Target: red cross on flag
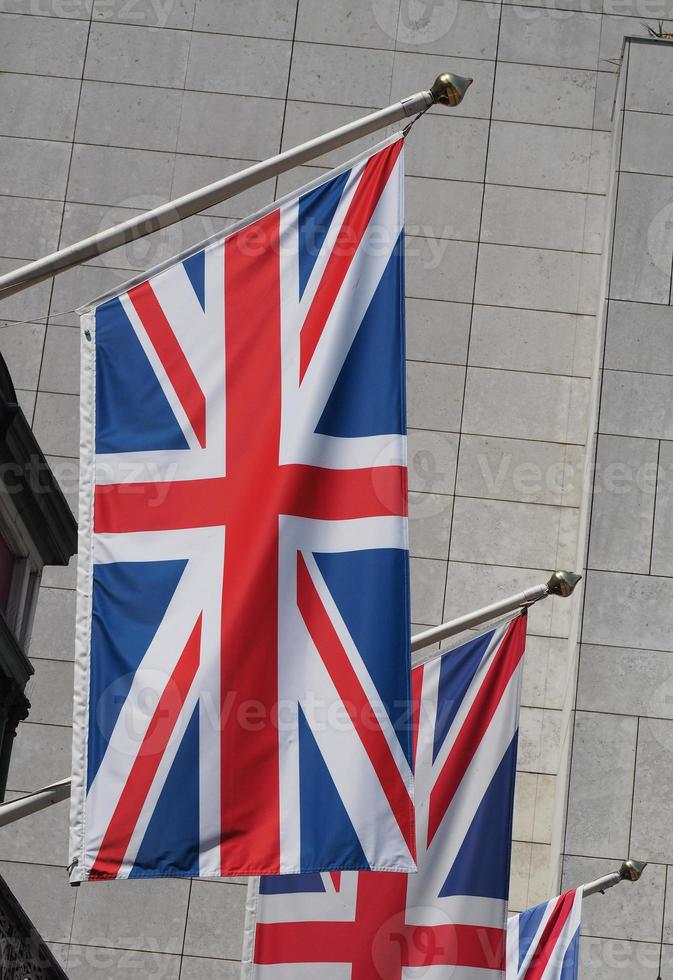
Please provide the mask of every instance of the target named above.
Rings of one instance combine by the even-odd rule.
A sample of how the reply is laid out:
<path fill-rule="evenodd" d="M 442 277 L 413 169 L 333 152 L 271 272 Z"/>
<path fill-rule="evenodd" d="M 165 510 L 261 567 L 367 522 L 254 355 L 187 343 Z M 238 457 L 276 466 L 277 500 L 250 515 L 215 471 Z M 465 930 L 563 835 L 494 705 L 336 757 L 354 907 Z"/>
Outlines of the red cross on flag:
<path fill-rule="evenodd" d="M 506 980 L 506 925 L 521 678 L 527 616 L 519 616 L 413 669 L 413 688 L 418 872 L 414 874 L 373 872 L 289 875 L 251 880 L 242 973 L 244 980 L 450 980 Z"/>
<path fill-rule="evenodd" d="M 403 277 L 403 139 L 399 135 L 196 249 L 116 290 L 82 311 L 81 492 L 71 838 L 72 879 L 270 874 L 321 870 L 415 868 L 410 733 L 405 723 L 410 695 Z"/>

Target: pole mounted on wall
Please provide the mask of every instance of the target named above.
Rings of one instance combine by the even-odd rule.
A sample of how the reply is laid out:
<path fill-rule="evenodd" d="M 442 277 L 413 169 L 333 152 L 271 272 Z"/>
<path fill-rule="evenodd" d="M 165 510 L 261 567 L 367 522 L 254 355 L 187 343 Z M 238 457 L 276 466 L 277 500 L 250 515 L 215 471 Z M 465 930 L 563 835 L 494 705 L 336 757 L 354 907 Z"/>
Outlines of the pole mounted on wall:
<path fill-rule="evenodd" d="M 641 862 L 631 859 L 627 859 L 622 864 L 619 870 L 586 884 L 582 887 L 583 897 L 588 897 L 595 894 L 602 893 L 623 881 L 627 881 L 634 882 L 639 880 L 643 871 L 647 865 L 647 862 Z"/>
<path fill-rule="evenodd" d="M 404 119 L 422 114 L 436 104 L 455 107 L 460 104 L 473 80 L 448 72 L 439 75 L 429 90 L 421 91 L 389 106 L 243 170 L 130 219 L 104 231 L 23 266 L 0 277 L 0 300 L 80 264 L 181 221 L 267 180 Z"/>

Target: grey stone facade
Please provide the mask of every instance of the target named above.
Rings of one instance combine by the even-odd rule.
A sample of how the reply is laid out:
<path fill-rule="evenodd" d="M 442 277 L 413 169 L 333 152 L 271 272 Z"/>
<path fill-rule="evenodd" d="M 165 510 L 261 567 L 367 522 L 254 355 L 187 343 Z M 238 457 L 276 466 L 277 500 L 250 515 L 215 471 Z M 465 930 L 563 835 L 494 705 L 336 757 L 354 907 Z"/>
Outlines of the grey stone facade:
<path fill-rule="evenodd" d="M 670 756 L 667 652 L 673 616 L 666 484 L 656 480 L 671 456 L 670 232 L 673 46 L 635 43 L 623 138 L 614 162 L 612 109 L 624 36 L 645 33 L 641 22 L 673 14 L 670 0 L 578 0 L 515 4 L 470 0 L 246 0 L 0 0 L 0 269 L 7 269 L 430 84 L 440 69 L 474 75 L 475 83 L 459 110 L 434 109 L 411 131 L 407 150 L 408 345 L 413 615 L 421 629 L 542 580 L 554 566 L 583 569 L 590 523 L 588 601 L 580 632 L 581 598 L 543 602 L 531 612 L 522 715 L 512 874 L 512 908 L 521 909 L 554 893 L 563 881 L 574 885 L 610 868 L 628 852 L 654 862 L 640 884 L 587 903 L 584 977 L 657 977 L 661 937 L 673 946 L 673 931 L 663 913 L 673 779 L 661 778 Z M 0 870 L 74 980 L 138 975 L 191 980 L 238 976 L 244 884 L 230 881 L 104 883 L 70 889 L 66 882 L 67 807 L 59 806 L 0 832 Z M 0 303 L 0 344 L 35 432 L 75 507 L 77 478 L 78 334 L 75 306 L 217 230 L 365 146 L 360 143 L 158 234 Z M 9 787 L 18 796 L 69 772 L 75 570 L 45 573 L 30 653 L 36 668 L 30 717 L 17 739 Z M 593 494 L 593 453 L 600 393 L 597 482 L 621 462 L 635 474 L 626 492 Z M 607 256 L 611 273 L 605 346 L 603 300 Z M 620 171 L 613 243 L 611 173 Z M 568 772 L 572 787 L 566 831 L 565 807 Z M 579 683 L 576 679 L 577 638 L 582 640 Z"/>

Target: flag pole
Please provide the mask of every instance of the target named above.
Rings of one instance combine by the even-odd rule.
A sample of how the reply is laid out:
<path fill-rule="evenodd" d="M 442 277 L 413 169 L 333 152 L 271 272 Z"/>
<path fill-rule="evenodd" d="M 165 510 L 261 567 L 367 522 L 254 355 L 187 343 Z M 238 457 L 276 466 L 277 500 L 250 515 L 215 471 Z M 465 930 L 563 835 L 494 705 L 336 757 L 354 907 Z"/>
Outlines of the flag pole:
<path fill-rule="evenodd" d="M 595 894 L 602 893 L 623 881 L 629 881 L 633 882 L 639 880 L 645 867 L 647 866 L 647 862 L 641 862 L 629 859 L 623 862 L 619 870 L 595 880 L 582 886 L 583 897 L 588 897 Z"/>
<path fill-rule="evenodd" d="M 0 299 L 7 297 L 89 260 L 183 220 L 265 181 L 399 121 L 422 113 L 436 104 L 455 107 L 460 103 L 473 80 L 451 73 L 441 73 L 430 89 L 419 92 L 391 105 L 253 165 L 241 171 L 166 203 L 90 237 L 20 267 L 0 277 Z"/>
<path fill-rule="evenodd" d="M 506 614 L 531 605 L 540 600 L 552 595 L 567 597 L 571 595 L 582 576 L 576 573 L 567 571 L 555 571 L 547 582 L 533 587 L 510 597 L 477 610 L 469 614 L 431 628 L 411 638 L 411 651 L 415 652 L 427 646 L 458 634 L 466 630 L 475 628 Z"/>

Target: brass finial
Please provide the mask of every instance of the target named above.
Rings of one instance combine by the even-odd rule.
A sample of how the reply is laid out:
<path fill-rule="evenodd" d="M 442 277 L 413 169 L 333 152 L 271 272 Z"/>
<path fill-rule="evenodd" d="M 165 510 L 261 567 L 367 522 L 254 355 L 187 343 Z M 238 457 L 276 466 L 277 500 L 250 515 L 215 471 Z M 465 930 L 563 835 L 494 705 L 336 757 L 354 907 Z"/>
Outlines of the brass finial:
<path fill-rule="evenodd" d="M 581 580 L 582 576 L 573 572 L 561 570 L 554 572 L 547 583 L 549 593 L 563 597 L 569 597 L 573 592 L 577 584 Z"/>
<path fill-rule="evenodd" d="M 624 861 L 619 870 L 619 873 L 622 880 L 636 881 L 639 880 L 644 869 L 647 865 L 647 862 L 641 862 L 630 859 Z"/>
<path fill-rule="evenodd" d="M 447 72 L 437 76 L 430 90 L 434 103 L 437 103 L 454 107 L 459 105 L 462 101 L 469 87 L 474 80 L 470 78 L 465 78 L 456 74 Z"/>

